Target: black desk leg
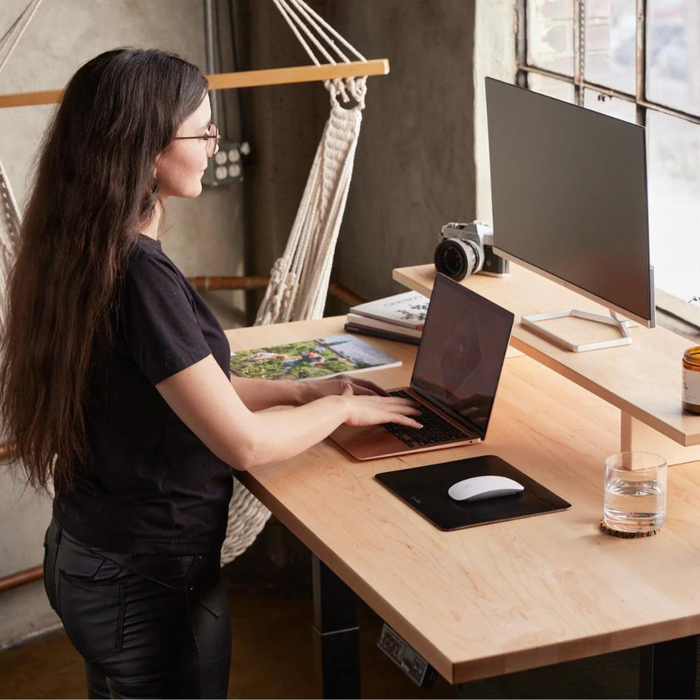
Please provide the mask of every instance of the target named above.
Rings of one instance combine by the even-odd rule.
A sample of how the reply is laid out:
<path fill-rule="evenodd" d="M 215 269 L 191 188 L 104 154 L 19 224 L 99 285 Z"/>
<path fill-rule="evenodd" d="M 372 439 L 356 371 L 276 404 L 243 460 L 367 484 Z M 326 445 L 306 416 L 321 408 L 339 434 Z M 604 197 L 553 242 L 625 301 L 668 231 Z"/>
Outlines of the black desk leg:
<path fill-rule="evenodd" d="M 361 698 L 359 643 L 359 629 L 357 619 L 357 600 L 353 591 L 322 562 L 312 554 L 312 565 L 314 612 L 313 634 L 314 638 L 314 661 L 322 698 Z"/>
<path fill-rule="evenodd" d="M 697 636 L 691 636 L 656 644 L 641 648 L 640 673 L 640 698 L 675 698 L 682 699 L 695 697 L 697 655 Z"/>

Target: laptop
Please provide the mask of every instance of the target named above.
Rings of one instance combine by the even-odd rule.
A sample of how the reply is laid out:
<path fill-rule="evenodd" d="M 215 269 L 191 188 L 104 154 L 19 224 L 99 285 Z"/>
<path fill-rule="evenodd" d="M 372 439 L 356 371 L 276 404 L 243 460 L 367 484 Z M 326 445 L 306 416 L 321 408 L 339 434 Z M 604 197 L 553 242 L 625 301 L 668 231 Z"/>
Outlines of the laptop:
<path fill-rule="evenodd" d="M 478 443 L 485 439 L 504 362 L 514 320 L 513 314 L 442 274 L 437 274 L 409 387 L 388 391 L 390 395 L 410 398 L 421 404 L 423 414 L 414 418 L 424 426 L 421 430 L 395 424 L 362 427 L 342 425 L 330 435 L 331 439 L 359 461 Z"/>

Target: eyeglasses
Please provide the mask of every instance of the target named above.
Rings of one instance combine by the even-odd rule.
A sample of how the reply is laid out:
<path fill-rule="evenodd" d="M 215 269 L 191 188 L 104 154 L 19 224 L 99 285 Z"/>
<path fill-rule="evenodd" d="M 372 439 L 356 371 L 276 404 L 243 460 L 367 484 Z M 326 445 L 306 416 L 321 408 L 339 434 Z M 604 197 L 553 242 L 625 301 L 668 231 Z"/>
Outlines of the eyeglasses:
<path fill-rule="evenodd" d="M 204 135 L 198 136 L 178 137 L 174 137 L 174 140 L 201 139 L 206 140 L 206 152 L 208 157 L 214 156 L 219 150 L 219 146 L 220 136 L 218 128 L 213 122 L 209 127 L 209 133 Z"/>

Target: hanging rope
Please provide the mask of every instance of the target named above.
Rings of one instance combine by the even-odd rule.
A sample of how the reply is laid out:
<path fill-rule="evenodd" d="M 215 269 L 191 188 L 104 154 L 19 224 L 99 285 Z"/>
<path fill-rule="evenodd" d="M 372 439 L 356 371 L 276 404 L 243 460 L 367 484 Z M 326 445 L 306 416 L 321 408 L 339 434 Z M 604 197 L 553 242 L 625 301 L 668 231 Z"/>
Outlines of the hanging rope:
<path fill-rule="evenodd" d="M 37 10 L 43 0 L 31 0 L 24 10 L 7 31 L 0 40 L 0 72 L 9 58 Z"/>
<path fill-rule="evenodd" d="M 365 105 L 366 78 L 327 81 L 323 84 L 329 93 L 331 109 L 284 253 L 274 264 L 264 299 L 258 311 L 255 325 L 264 325 L 295 320 L 322 318 L 326 301 L 333 259 L 351 181 L 355 154 Z M 314 64 L 321 65 L 321 58 L 334 65 L 339 61 L 349 63 L 350 59 L 335 41 L 363 62 L 367 60 L 303 0 L 272 0 Z M 242 484 L 237 483 L 229 508 L 229 519 L 226 539 L 222 548 L 222 566 L 231 561 L 250 546 L 269 519 L 270 513 Z"/>
<path fill-rule="evenodd" d="M 328 81 L 324 84 L 331 97 L 331 113 L 325 128 L 284 254 L 273 266 L 270 284 L 257 315 L 256 325 L 322 317 L 326 299 L 333 257 L 346 202 L 365 103 L 366 78 Z M 320 66 L 319 60 L 310 43 L 332 64 L 337 62 L 320 41 L 325 41 L 343 62 L 351 61 L 326 32 L 325 28 L 362 60 L 367 60 L 302 0 L 274 0 L 275 4 L 313 62 Z M 305 41 L 302 32 L 309 40 Z"/>
<path fill-rule="evenodd" d="M 4 296 L 10 270 L 14 262 L 19 239 L 20 219 L 19 209 L 6 172 L 0 159 L 0 294 Z M 43 0 L 31 0 L 24 10 L 0 39 L 0 71 L 2 71 L 42 1 Z M 0 330 L 4 327 L 5 304 L 0 303 Z"/>

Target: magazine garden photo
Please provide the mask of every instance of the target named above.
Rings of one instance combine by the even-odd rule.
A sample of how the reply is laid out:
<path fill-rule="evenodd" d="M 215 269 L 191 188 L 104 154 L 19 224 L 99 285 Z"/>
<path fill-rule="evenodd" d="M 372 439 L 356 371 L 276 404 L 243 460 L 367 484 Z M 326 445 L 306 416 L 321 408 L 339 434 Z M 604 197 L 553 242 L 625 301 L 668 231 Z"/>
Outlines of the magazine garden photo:
<path fill-rule="evenodd" d="M 230 362 L 232 373 L 251 378 L 311 380 L 353 372 L 400 366 L 400 361 L 353 335 L 339 335 L 316 340 L 302 341 L 266 348 L 232 352 Z"/>

